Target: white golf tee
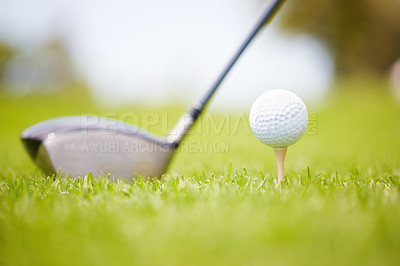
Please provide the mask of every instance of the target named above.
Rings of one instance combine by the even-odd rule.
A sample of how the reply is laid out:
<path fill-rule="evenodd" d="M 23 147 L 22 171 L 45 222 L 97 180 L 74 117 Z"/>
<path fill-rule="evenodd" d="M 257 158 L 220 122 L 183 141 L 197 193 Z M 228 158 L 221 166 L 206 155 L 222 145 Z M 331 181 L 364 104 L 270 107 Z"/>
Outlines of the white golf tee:
<path fill-rule="evenodd" d="M 273 148 L 273 152 L 274 151 L 277 163 L 278 175 L 278 179 L 280 183 L 281 183 L 285 182 L 284 171 L 284 160 L 287 149 L 287 147 L 283 147 L 285 148 Z"/>

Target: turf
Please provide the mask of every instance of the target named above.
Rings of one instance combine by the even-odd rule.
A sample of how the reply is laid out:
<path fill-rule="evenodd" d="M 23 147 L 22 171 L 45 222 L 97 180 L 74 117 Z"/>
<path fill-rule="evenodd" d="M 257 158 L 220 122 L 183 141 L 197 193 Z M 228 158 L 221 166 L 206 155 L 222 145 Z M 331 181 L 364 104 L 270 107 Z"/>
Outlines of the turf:
<path fill-rule="evenodd" d="M 165 134 L 179 117 L 181 108 L 134 106 L 121 107 L 117 110 L 96 106 L 75 95 L 46 95 L 15 98 L 5 94 L 0 94 L 0 258 L 0 265 L 399 265 L 400 258 L 400 105 L 392 98 L 384 85 L 377 83 L 345 83 L 340 85 L 324 104 L 319 107 L 309 106 L 310 118 L 309 129 L 303 139 L 288 150 L 286 165 L 287 184 L 283 187 L 277 184 L 275 163 L 272 151 L 259 143 L 251 133 L 247 121 L 247 113 L 214 113 L 203 116 L 176 155 L 165 176 L 151 181 L 141 178 L 132 181 L 120 180 L 111 181 L 106 177 L 95 178 L 90 175 L 76 179 L 57 176 L 47 176 L 36 168 L 25 153 L 18 137 L 24 128 L 41 120 L 64 115 L 93 113 L 147 125 L 152 133 Z"/>

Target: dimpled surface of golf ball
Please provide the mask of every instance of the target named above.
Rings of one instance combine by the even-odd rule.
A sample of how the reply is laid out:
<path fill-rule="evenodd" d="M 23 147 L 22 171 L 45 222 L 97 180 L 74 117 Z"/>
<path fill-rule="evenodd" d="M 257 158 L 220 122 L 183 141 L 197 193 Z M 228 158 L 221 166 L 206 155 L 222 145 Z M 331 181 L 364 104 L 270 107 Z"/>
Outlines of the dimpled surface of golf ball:
<path fill-rule="evenodd" d="M 256 99 L 251 108 L 249 118 L 250 126 L 254 134 L 262 143 L 275 148 L 287 147 L 295 143 L 302 137 L 306 130 L 308 122 L 308 114 L 306 106 L 299 96 L 288 90 L 271 90 L 262 94 Z"/>

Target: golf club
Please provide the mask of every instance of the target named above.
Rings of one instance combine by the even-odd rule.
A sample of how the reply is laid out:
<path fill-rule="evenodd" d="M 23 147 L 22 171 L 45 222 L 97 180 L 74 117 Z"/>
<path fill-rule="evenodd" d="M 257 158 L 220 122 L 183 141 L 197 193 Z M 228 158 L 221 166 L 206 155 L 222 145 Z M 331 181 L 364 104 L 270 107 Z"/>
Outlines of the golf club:
<path fill-rule="evenodd" d="M 130 179 L 137 175 L 147 177 L 161 177 L 173 155 L 183 138 L 194 123 L 230 70 L 251 41 L 265 23 L 271 19 L 284 0 L 273 0 L 248 36 L 207 92 L 199 101 L 195 102 L 190 110 L 182 116 L 176 125 L 167 137 L 163 139 L 132 125 L 128 125 L 122 121 L 93 116 L 71 116 L 52 119 L 33 125 L 22 132 L 21 137 L 24 146 L 35 163 L 48 174 L 56 173 L 60 169 L 62 175 L 69 175 L 73 177 L 86 176 L 90 170 L 95 177 L 102 175 L 112 174 L 117 178 L 123 178 Z"/>

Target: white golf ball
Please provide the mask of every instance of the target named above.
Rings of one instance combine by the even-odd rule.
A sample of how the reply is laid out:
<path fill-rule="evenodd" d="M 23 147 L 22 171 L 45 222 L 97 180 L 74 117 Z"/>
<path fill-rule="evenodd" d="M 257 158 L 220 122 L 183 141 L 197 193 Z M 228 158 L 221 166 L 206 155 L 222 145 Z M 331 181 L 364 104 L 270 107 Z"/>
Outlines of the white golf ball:
<path fill-rule="evenodd" d="M 250 126 L 254 134 L 262 143 L 275 148 L 280 148 L 290 146 L 299 140 L 304 134 L 306 130 L 308 122 L 308 114 L 306 106 L 299 96 L 287 90 L 271 90 L 262 94 L 256 99 L 251 108 L 249 118 Z"/>

